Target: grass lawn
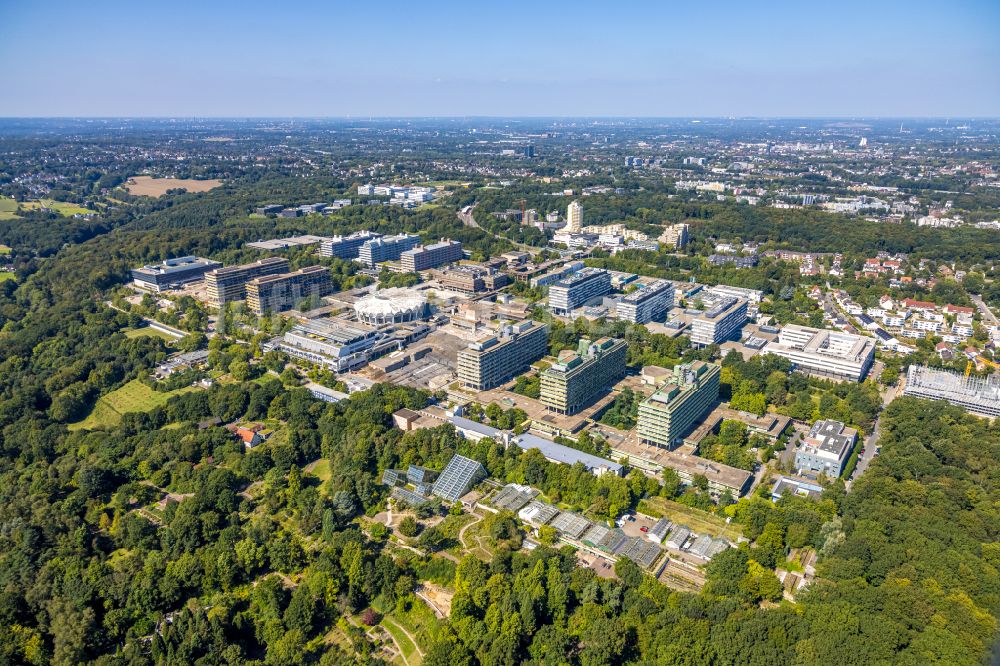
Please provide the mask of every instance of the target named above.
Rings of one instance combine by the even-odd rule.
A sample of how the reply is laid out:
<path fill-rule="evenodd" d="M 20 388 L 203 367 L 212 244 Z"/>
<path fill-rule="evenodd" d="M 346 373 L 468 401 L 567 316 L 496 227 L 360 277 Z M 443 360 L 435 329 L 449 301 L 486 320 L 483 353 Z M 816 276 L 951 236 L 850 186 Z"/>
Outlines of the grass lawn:
<path fill-rule="evenodd" d="M 408 604 L 409 608 L 404 612 L 394 611 L 387 616 L 408 630 L 414 637 L 423 650 L 433 643 L 440 635 L 443 624 L 436 616 L 431 608 L 416 596 L 412 596 L 412 602 Z"/>
<path fill-rule="evenodd" d="M 15 280 L 15 273 L 10 271 L 0 271 L 0 283 L 9 280 Z"/>
<path fill-rule="evenodd" d="M 317 477 L 322 484 L 328 481 L 332 473 L 330 467 L 330 463 L 329 459 L 323 458 L 316 461 L 309 470 L 307 474 Z"/>
<path fill-rule="evenodd" d="M 0 220 L 5 220 L 16 219 L 19 217 L 16 213 L 19 203 L 12 199 L 3 196 L 0 200 Z M 0 248 L 6 248 L 6 252 L 0 250 L 0 254 L 4 254 L 9 253 L 10 249 L 3 245 L 0 245 Z"/>
<path fill-rule="evenodd" d="M 139 328 L 126 330 L 125 333 L 128 338 L 149 337 L 158 337 L 169 343 L 176 341 L 178 338 L 163 331 L 149 326 Z"/>
<path fill-rule="evenodd" d="M 641 501 L 638 508 L 639 512 L 655 517 L 665 517 L 673 522 L 683 524 L 699 534 L 707 534 L 728 539 L 735 542 L 742 537 L 742 530 L 737 526 L 726 523 L 724 519 L 696 508 L 686 506 L 668 499 L 659 497 L 653 497 Z"/>
<path fill-rule="evenodd" d="M 54 210 L 65 217 L 70 217 L 75 214 L 91 214 L 94 212 L 79 205 L 65 202 L 61 202 L 50 199 L 42 199 L 38 201 L 28 202 L 22 204 L 25 209 L 35 209 L 43 207 Z"/>
<path fill-rule="evenodd" d="M 95 405 L 90 415 L 80 422 L 69 425 L 70 429 L 101 429 L 113 427 L 119 423 L 123 414 L 130 412 L 148 412 L 159 406 L 165 405 L 169 398 L 175 395 L 199 389 L 192 387 L 185 387 L 169 392 L 158 392 L 135 379 L 116 390 L 100 398 Z"/>
<path fill-rule="evenodd" d="M 8 255 L 12 252 L 12 248 L 11 247 L 4 244 L 0 243 L 0 255 Z"/>
<path fill-rule="evenodd" d="M 387 616 L 382 619 L 381 624 L 392 636 L 402 652 L 406 662 L 412 666 L 420 664 L 422 660 L 414 644 L 406 635 L 397 623 L 391 617 Z"/>

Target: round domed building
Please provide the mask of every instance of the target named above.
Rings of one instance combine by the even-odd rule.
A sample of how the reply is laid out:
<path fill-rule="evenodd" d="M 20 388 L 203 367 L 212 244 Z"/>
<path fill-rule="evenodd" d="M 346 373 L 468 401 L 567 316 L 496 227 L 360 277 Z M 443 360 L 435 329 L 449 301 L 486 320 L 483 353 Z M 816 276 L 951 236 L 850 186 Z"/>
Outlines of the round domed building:
<path fill-rule="evenodd" d="M 368 295 L 358 300 L 354 305 L 355 314 L 359 322 L 375 326 L 380 326 L 398 323 L 415 321 L 425 318 L 428 313 L 427 299 L 423 294 L 411 289 L 383 289 Z"/>

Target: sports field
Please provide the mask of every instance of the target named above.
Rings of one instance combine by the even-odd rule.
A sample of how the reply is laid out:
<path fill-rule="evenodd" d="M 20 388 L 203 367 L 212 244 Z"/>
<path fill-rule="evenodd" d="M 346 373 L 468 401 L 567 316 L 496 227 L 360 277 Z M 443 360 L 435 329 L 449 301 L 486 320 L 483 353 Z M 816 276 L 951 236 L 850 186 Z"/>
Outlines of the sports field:
<path fill-rule="evenodd" d="M 124 187 L 129 193 L 138 196 L 161 197 L 169 190 L 176 189 L 184 189 L 188 192 L 193 193 L 206 192 L 221 185 L 222 181 L 218 179 L 207 179 L 203 180 L 191 179 L 159 178 L 154 178 L 150 176 L 136 176 L 128 179 Z"/>
<path fill-rule="evenodd" d="M 121 420 L 122 415 L 129 412 L 149 412 L 159 406 L 165 405 L 172 396 L 199 389 L 195 387 L 186 387 L 170 392 L 157 392 L 136 379 L 99 399 L 91 413 L 83 420 L 68 427 L 73 430 L 80 429 L 104 429 L 116 426 Z"/>

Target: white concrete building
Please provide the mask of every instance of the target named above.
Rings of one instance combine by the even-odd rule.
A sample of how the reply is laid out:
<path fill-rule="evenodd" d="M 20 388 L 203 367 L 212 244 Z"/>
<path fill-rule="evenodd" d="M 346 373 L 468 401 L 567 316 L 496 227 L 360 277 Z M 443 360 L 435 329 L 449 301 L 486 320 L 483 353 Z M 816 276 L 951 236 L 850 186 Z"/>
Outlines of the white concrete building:
<path fill-rule="evenodd" d="M 790 324 L 782 328 L 777 339 L 768 343 L 762 353 L 772 353 L 790 360 L 794 368 L 812 375 L 839 380 L 862 381 L 873 364 L 876 342 L 873 338 L 837 331 Z"/>

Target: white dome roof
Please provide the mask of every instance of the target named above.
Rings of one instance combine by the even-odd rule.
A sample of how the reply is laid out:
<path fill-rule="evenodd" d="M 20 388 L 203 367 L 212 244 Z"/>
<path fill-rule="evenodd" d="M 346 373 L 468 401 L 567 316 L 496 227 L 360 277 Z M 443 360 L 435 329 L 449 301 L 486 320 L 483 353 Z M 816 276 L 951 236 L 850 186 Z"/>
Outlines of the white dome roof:
<path fill-rule="evenodd" d="M 389 319 L 407 315 L 412 316 L 422 313 L 426 306 L 427 300 L 425 296 L 413 290 L 403 289 L 384 289 L 359 299 L 354 305 L 355 313 L 363 320 L 374 318 Z"/>

